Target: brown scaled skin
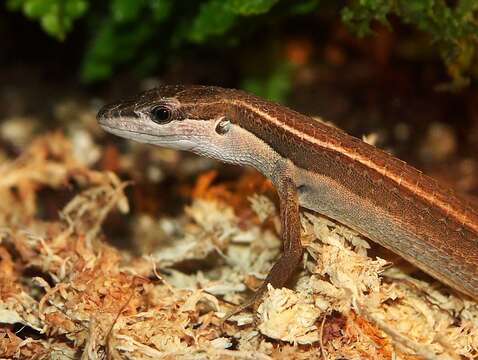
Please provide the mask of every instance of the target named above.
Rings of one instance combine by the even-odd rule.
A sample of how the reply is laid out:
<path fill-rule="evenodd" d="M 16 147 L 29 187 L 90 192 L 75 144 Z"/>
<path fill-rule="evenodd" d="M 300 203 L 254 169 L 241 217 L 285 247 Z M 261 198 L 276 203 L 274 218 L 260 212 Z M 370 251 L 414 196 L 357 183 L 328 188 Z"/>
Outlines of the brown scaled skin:
<path fill-rule="evenodd" d="M 287 108 L 241 91 L 203 86 L 163 86 L 143 93 L 132 99 L 107 106 L 101 110 L 98 116 L 100 123 L 106 130 L 130 139 L 193 152 L 227 162 L 254 167 L 272 180 L 279 194 L 284 248 L 282 256 L 272 268 L 264 283 L 248 305 L 260 298 L 268 282 L 275 287 L 283 286 L 300 262 L 303 251 L 300 240 L 299 206 L 315 211 L 346 225 L 401 256 L 424 271 L 461 292 L 478 300 L 478 214 L 469 202 L 404 162 L 337 129 Z M 171 111 L 171 120 L 165 124 L 158 124 L 154 121 L 153 108 L 162 105 Z"/>

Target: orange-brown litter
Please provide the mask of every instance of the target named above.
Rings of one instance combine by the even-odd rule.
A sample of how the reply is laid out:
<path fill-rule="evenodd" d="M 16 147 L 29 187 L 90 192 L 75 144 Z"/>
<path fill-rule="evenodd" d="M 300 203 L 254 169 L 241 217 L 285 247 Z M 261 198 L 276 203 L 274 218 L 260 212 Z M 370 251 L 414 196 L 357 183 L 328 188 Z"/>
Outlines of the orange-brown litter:
<path fill-rule="evenodd" d="M 280 251 L 279 224 L 274 192 L 270 184 L 255 173 L 247 172 L 235 180 L 216 181 L 217 172 L 196 171 L 196 185 L 180 184 L 180 191 L 190 198 L 189 203 L 175 216 L 162 216 L 131 212 L 125 191 L 141 184 L 121 180 L 114 172 L 96 170 L 109 161 L 108 168 L 131 169 L 133 162 L 122 152 L 95 144 L 92 135 L 87 142 L 96 152 L 85 160 L 77 135 L 56 132 L 37 137 L 16 157 L 2 152 L 0 170 L 0 357 L 22 359 L 326 359 L 478 359 L 478 304 L 426 277 L 419 281 L 410 267 L 396 267 L 379 257 L 369 257 L 370 244 L 354 232 L 310 212 L 302 212 L 302 240 L 306 248 L 303 265 L 288 289 L 270 289 L 255 313 L 247 311 L 235 316 L 221 328 L 221 318 L 260 284 Z M 128 224 L 129 231 L 122 235 L 144 252 L 112 246 L 105 220 L 111 214 Z M 65 198 L 64 205 L 50 217 L 43 216 L 45 199 Z M 181 155 L 165 151 L 160 157 L 174 159 Z M 161 179 L 161 167 L 150 173 Z M 142 151 L 164 151 L 151 148 Z"/>

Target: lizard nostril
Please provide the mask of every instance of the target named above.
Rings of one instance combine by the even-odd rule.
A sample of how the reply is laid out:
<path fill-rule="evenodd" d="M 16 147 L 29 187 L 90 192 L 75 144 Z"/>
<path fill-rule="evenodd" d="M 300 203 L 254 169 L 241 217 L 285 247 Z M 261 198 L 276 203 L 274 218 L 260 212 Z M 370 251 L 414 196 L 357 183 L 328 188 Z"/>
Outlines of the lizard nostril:
<path fill-rule="evenodd" d="M 134 107 L 129 102 L 124 104 L 120 103 L 116 103 L 104 105 L 98 112 L 97 116 L 97 120 L 101 123 L 103 123 L 109 120 L 116 118 L 137 118 L 140 116 L 134 111 Z"/>
<path fill-rule="evenodd" d="M 300 184 L 302 185 L 297 186 L 297 190 L 299 194 L 303 194 L 309 191 L 310 190 L 308 185 L 304 184 Z"/>
<path fill-rule="evenodd" d="M 105 105 L 107 106 L 103 106 L 98 112 L 97 115 L 97 119 L 100 123 L 105 120 L 108 116 L 109 112 L 109 106 Z"/>

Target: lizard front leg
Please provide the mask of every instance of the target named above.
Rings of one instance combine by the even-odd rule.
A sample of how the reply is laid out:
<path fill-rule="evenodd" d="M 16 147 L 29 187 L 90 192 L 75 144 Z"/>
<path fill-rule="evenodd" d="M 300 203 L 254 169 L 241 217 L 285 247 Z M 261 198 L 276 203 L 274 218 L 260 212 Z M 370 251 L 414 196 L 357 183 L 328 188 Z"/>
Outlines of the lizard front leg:
<path fill-rule="evenodd" d="M 293 180 L 289 177 L 283 177 L 277 185 L 277 190 L 280 202 L 281 236 L 283 243 L 283 251 L 281 256 L 272 267 L 263 283 L 260 287 L 251 297 L 228 313 L 222 320 L 224 322 L 230 317 L 238 313 L 259 301 L 267 290 L 267 285 L 270 284 L 275 288 L 282 287 L 292 275 L 302 260 L 303 248 L 300 239 L 300 231 L 301 227 L 300 222 L 298 194 Z"/>

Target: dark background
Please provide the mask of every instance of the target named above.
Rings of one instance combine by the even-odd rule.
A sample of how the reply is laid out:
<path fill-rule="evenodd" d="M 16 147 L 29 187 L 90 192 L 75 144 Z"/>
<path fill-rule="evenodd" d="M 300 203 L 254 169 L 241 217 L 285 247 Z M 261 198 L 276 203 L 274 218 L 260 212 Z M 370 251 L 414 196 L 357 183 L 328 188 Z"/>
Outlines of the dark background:
<path fill-rule="evenodd" d="M 65 127 L 64 120 L 55 118 L 53 111 L 55 104 L 67 98 L 96 109 L 102 102 L 129 95 L 159 83 L 196 83 L 242 88 L 284 103 L 301 112 L 329 120 L 356 136 L 372 133 L 378 134 L 377 144 L 432 175 L 464 192 L 478 195 L 478 89 L 476 80 L 471 76 L 468 86 L 453 87 L 454 80 L 432 37 L 392 14 L 388 18 L 388 26 L 373 20 L 370 35 L 361 37 L 347 27 L 332 6 L 332 10 L 287 16 L 273 12 L 243 19 L 229 32 L 200 43 L 184 42 L 175 47 L 161 45 L 161 38 L 168 38 L 168 32 L 160 28 L 131 59 L 115 66 L 111 77 L 87 82 L 82 74 L 86 55 L 95 37 L 90 28 L 100 13 L 96 7 L 77 21 L 62 41 L 41 30 L 39 24 L 18 11 L 9 11 L 1 7 L 0 97 L 1 121 L 20 116 L 34 117 L 39 123 L 37 132 Z M 156 47 L 159 59 L 146 71 L 138 70 L 141 57 Z M 133 22 L 122 26 L 122 31 L 136 28 Z M 10 146 L 10 151 L 19 153 L 21 149 Z"/>

